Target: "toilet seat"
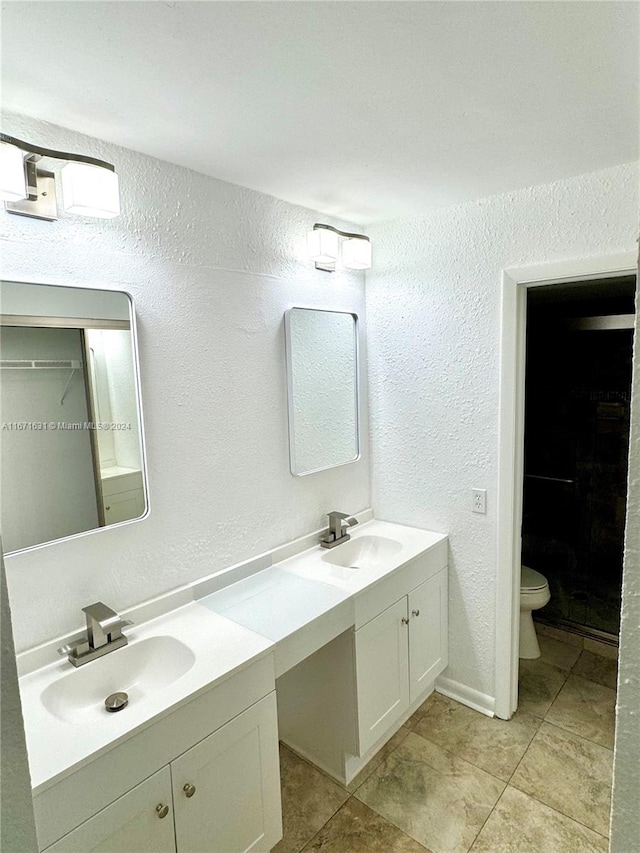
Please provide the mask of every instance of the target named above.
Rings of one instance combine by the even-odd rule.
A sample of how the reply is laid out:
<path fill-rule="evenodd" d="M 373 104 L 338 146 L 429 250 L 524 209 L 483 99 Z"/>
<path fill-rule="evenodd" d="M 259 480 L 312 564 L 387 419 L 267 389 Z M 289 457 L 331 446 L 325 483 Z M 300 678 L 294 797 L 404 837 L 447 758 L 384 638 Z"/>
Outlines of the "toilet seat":
<path fill-rule="evenodd" d="M 521 592 L 526 593 L 539 591 L 545 589 L 548 585 L 546 578 L 541 574 L 532 568 L 522 565 L 521 568 Z"/>

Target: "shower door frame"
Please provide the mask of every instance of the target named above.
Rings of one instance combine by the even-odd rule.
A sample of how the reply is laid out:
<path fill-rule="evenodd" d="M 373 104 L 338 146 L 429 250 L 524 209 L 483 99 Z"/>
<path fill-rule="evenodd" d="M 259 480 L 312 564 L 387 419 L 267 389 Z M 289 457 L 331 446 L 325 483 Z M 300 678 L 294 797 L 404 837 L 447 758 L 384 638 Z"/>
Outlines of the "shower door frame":
<path fill-rule="evenodd" d="M 504 269 L 502 275 L 501 314 L 499 434 L 499 464 L 497 508 L 498 522 L 496 604 L 495 691 L 494 715 L 508 720 L 517 709 L 518 693 L 522 502 L 524 474 L 524 403 L 526 358 L 527 288 L 532 287 L 631 275 L 638 276 L 637 256 L 632 251 L 558 262 Z"/>

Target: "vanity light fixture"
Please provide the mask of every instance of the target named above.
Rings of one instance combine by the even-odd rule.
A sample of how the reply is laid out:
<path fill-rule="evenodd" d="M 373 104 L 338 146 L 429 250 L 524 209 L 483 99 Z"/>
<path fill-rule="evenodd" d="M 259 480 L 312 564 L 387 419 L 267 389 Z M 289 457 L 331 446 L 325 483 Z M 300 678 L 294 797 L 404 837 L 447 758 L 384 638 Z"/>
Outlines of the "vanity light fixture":
<path fill-rule="evenodd" d="M 44 148 L 1 133 L 0 138 L 0 198 L 5 201 L 5 209 L 10 213 L 53 221 L 57 219 L 57 211 L 54 173 L 36 168 L 36 164 L 43 157 L 67 161 L 61 170 L 64 209 L 68 212 L 99 218 L 111 218 L 120 214 L 120 206 L 118 177 L 112 164 L 92 157 Z"/>
<path fill-rule="evenodd" d="M 307 245 L 310 259 L 314 261 L 316 269 L 332 272 L 336 270 L 336 262 L 340 256 L 340 248 L 342 249 L 342 262 L 346 268 L 362 270 L 371 268 L 372 256 L 370 239 L 367 235 L 345 232 L 327 224 L 316 223 L 307 235 Z M 339 237 L 345 238 L 340 247 Z"/>
<path fill-rule="evenodd" d="M 7 201 L 18 201 L 27 197 L 26 180 L 23 151 L 14 145 L 2 140 L 0 144 L 0 198 Z"/>

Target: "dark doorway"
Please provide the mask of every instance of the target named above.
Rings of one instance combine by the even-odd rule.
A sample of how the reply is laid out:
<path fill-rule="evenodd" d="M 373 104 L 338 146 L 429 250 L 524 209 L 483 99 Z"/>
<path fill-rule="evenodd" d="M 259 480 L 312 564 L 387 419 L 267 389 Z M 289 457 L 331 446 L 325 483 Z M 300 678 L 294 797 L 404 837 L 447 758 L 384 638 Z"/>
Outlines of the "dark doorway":
<path fill-rule="evenodd" d="M 522 562 L 542 573 L 549 581 L 551 599 L 548 605 L 533 615 L 538 620 L 614 641 L 619 631 L 629 443 L 629 426 L 636 280 L 632 275 L 613 279 L 528 288 L 527 305 L 527 350 L 525 400 L 525 470 L 522 539 Z"/>

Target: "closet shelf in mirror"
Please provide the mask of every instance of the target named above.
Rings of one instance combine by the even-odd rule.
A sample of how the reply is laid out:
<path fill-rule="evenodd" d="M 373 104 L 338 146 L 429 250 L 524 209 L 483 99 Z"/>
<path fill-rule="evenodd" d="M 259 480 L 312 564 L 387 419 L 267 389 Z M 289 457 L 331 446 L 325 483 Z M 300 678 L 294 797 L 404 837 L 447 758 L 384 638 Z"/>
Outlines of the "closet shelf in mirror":
<path fill-rule="evenodd" d="M 0 368 L 5 369 L 67 369 L 72 371 L 65 387 L 59 405 L 63 405 L 72 380 L 75 372 L 83 367 L 81 360 L 2 360 L 0 363 Z"/>
<path fill-rule="evenodd" d="M 0 369 L 67 369 L 74 370 L 81 369 L 83 365 L 80 360 L 29 360 L 20 359 L 16 360 L 0 360 Z"/>

